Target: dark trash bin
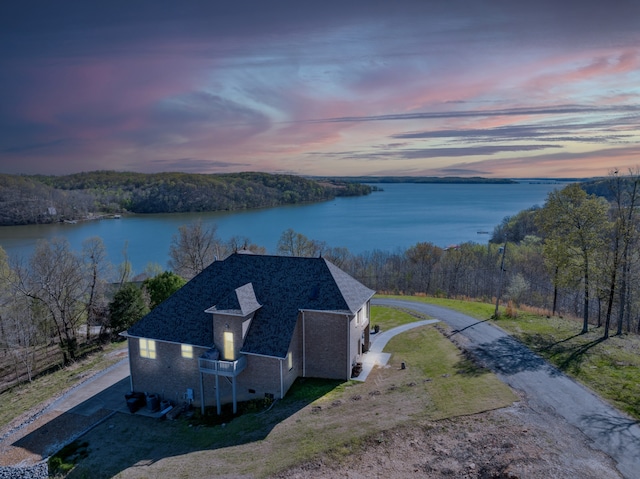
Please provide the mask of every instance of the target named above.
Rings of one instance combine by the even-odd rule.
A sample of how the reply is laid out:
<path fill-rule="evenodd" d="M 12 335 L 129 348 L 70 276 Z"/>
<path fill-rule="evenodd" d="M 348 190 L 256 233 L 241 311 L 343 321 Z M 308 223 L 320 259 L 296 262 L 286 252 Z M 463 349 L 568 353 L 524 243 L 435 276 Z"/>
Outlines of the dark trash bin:
<path fill-rule="evenodd" d="M 147 409 L 151 411 L 152 412 L 156 412 L 160 410 L 160 398 L 156 395 L 149 395 L 146 400 L 147 404 Z"/>
<path fill-rule="evenodd" d="M 145 393 L 132 392 L 132 393 L 125 394 L 126 403 L 128 408 L 131 413 L 134 413 L 140 409 L 145 406 L 146 402 Z"/>

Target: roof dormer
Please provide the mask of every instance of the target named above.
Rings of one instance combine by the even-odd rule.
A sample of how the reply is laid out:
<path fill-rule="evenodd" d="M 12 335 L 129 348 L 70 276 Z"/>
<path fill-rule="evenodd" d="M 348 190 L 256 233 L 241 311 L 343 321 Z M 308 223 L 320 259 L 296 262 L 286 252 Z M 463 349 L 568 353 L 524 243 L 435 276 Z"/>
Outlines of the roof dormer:
<path fill-rule="evenodd" d="M 213 338 L 215 347 L 222 353 L 223 360 L 234 360 L 238 357 L 255 312 L 262 307 L 256 297 L 252 283 L 248 283 L 235 289 L 225 296 L 215 305 L 204 311 L 213 315 Z"/>
<path fill-rule="evenodd" d="M 218 313 L 245 317 L 258 310 L 261 306 L 256 297 L 252 283 L 248 283 L 238 288 L 237 288 L 227 295 L 215 305 L 204 311 L 208 313 Z"/>

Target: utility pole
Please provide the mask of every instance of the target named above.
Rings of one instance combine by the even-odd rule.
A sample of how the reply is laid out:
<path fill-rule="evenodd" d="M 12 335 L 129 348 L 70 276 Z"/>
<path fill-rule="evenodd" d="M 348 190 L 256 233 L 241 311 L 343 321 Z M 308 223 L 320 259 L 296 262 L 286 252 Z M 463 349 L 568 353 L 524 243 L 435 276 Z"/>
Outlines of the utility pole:
<path fill-rule="evenodd" d="M 502 249 L 502 255 L 500 269 L 500 275 L 498 293 L 497 293 L 495 310 L 494 314 L 494 318 L 498 318 L 499 303 L 502 292 L 503 283 L 504 265 L 505 258 L 507 246 L 506 240 Z"/>

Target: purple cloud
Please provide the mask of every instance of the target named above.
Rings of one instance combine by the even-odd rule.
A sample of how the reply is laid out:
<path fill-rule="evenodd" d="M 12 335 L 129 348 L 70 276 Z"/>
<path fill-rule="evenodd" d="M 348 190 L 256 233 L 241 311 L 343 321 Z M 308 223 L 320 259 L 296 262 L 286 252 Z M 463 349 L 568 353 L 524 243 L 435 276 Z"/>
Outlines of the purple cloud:
<path fill-rule="evenodd" d="M 550 161 L 526 161 L 547 154 L 580 172 L 580 158 L 595 154 L 604 170 L 610 157 L 632 164 L 623 147 L 640 143 L 638 93 L 640 3 L 608 4 L 594 1 L 480 2 L 469 0 L 450 2 L 373 2 L 358 0 L 351 2 L 213 2 L 194 0 L 162 5 L 148 0 L 129 2 L 114 0 L 54 2 L 38 0 L 31 2 L 4 2 L 0 16 L 0 173 L 64 173 L 109 167 L 142 171 L 180 168 L 203 172 L 244 170 L 293 171 L 303 174 L 365 174 L 389 169 L 385 162 L 392 161 L 397 173 L 426 171 L 425 160 L 439 158 L 438 171 L 507 171 L 499 166 L 509 152 L 522 154 L 521 169 L 539 168 L 533 175 L 558 174 Z M 602 145 L 612 146 L 604 158 Z M 479 164 L 489 156 L 496 162 Z M 570 159 L 555 154 L 576 154 Z"/>

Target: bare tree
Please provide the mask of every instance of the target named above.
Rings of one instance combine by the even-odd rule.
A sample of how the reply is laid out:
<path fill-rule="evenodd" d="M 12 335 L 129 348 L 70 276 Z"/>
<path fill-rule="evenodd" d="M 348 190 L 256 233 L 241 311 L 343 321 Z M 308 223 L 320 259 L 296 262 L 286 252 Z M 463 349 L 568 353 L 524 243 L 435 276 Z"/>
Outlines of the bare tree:
<path fill-rule="evenodd" d="M 326 246 L 324 243 L 314 240 L 309 239 L 303 234 L 295 232 L 293 229 L 289 228 L 282 233 L 277 245 L 277 254 L 285 256 L 310 257 L 315 257 L 320 255 L 322 251 Z"/>
<path fill-rule="evenodd" d="M 123 257 L 123 261 L 118 267 L 118 282 L 121 287 L 130 280 L 132 273 L 132 268 L 131 263 L 128 256 L 128 242 L 125 242 L 122 252 Z"/>
<path fill-rule="evenodd" d="M 6 290 L 10 296 L 9 301 L 4 303 L 0 308 L 0 318 L 1 330 L 0 343 L 2 348 L 9 353 L 14 363 L 15 369 L 16 381 L 21 381 L 25 374 L 28 381 L 32 381 L 33 373 L 36 368 L 36 354 L 38 347 L 43 345 L 44 339 L 30 300 L 26 297 L 17 295 L 15 290 Z"/>
<path fill-rule="evenodd" d="M 343 247 L 328 247 L 322 251 L 322 256 L 330 261 L 337 266 L 342 268 L 350 261 L 351 257 L 348 249 Z"/>
<path fill-rule="evenodd" d="M 605 337 L 608 337 L 608 330 L 613 300 L 617 269 L 621 268 L 621 278 L 619 290 L 619 307 L 617 325 L 617 332 L 619 336 L 622 332 L 625 314 L 627 310 L 627 301 L 630 258 L 629 258 L 631 247 L 638 235 L 638 218 L 637 211 L 640 192 L 640 174 L 630 172 L 628 178 L 621 178 L 617 170 L 610 174 L 611 187 L 613 192 L 614 250 L 614 259 L 618 260 L 612 269 L 611 288 L 607 311 Z"/>
<path fill-rule="evenodd" d="M 222 253 L 220 254 L 219 259 L 222 259 L 232 253 L 241 250 L 251 251 L 252 253 L 259 254 L 266 254 L 266 248 L 265 248 L 254 243 L 252 243 L 250 239 L 244 236 L 240 236 L 236 235 L 231 237 L 226 243 L 226 249 L 222 248 Z"/>
<path fill-rule="evenodd" d="M 69 242 L 65 239 L 55 238 L 50 241 L 43 240 L 39 242 L 27 268 L 22 265 L 15 269 L 17 278 L 16 284 L 20 293 L 30 298 L 37 303 L 34 307 L 39 305 L 53 325 L 61 347 L 65 364 L 75 359 L 77 350 L 77 338 L 76 334 L 78 327 L 86 317 L 86 301 L 87 283 L 82 262 L 80 258 L 70 250 Z"/>
<path fill-rule="evenodd" d="M 192 278 L 198 274 L 213 262 L 216 258 L 220 258 L 224 254 L 226 254 L 226 249 L 216 235 L 217 226 L 214 225 L 208 228 L 203 227 L 202 221 L 199 220 L 191 224 L 180 226 L 178 234 L 173 236 L 170 248 L 170 256 L 169 265 L 172 270 L 177 274 L 188 280 Z"/>
<path fill-rule="evenodd" d="M 443 254 L 443 249 L 430 243 L 421 242 L 416 244 L 405 251 L 405 254 L 409 262 L 410 272 L 409 272 L 412 284 L 411 286 L 412 290 L 427 293 L 431 291 L 431 283 L 435 268 Z"/>
<path fill-rule="evenodd" d="M 91 325 L 99 325 L 104 323 L 108 306 L 105 296 L 106 279 L 110 273 L 110 265 L 107 259 L 107 254 L 105 246 L 101 238 L 97 237 L 92 237 L 83 242 L 82 253 L 88 281 L 88 289 L 86 303 L 86 341 L 90 340 Z"/>

